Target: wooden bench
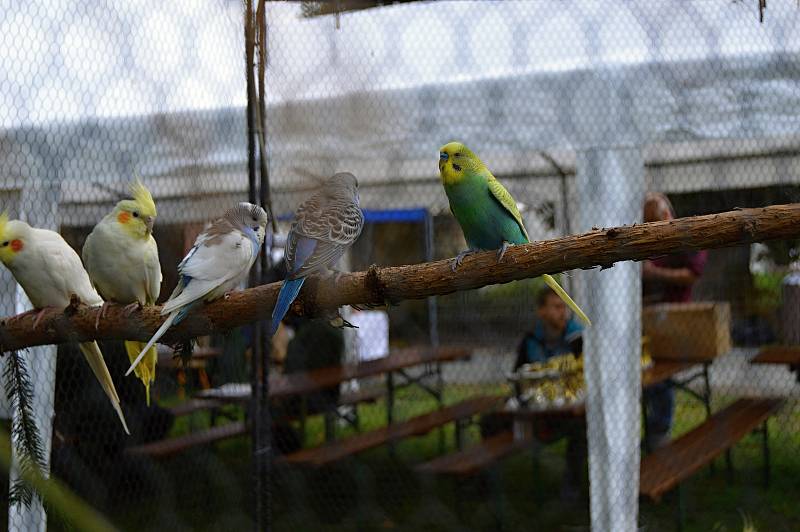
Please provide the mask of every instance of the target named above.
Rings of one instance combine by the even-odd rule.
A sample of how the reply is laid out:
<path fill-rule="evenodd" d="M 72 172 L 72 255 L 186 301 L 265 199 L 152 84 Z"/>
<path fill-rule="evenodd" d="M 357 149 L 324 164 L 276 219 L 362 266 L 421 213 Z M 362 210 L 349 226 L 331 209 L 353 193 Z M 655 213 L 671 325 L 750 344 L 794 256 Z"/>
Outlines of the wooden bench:
<path fill-rule="evenodd" d="M 176 417 L 186 416 L 196 412 L 216 409 L 220 408 L 224 405 L 221 401 L 206 399 L 190 399 L 192 400 L 182 402 L 167 409 Z"/>
<path fill-rule="evenodd" d="M 301 464 L 316 467 L 323 466 L 387 443 L 393 443 L 407 437 L 423 435 L 445 424 L 474 416 L 492 410 L 501 404 L 504 398 L 495 396 L 482 396 L 469 399 L 447 407 L 397 423 L 341 440 L 326 443 L 317 447 L 304 449 L 284 457 L 285 461 L 291 464 Z"/>
<path fill-rule="evenodd" d="M 741 398 L 712 416 L 699 426 L 641 459 L 640 476 L 640 493 L 657 502 L 668 491 L 678 486 L 685 480 L 731 447 L 749 433 L 763 425 L 765 481 L 768 481 L 769 469 L 768 438 L 765 421 L 781 406 L 783 400 L 774 398 Z"/>
<path fill-rule="evenodd" d="M 195 446 L 208 444 L 246 434 L 247 430 L 245 423 L 240 421 L 212 427 L 208 429 L 173 438 L 152 442 L 126 449 L 126 453 L 131 455 L 148 456 L 155 458 L 161 458 L 173 455 Z"/>
<path fill-rule="evenodd" d="M 496 434 L 462 450 L 438 457 L 428 462 L 419 465 L 415 468 L 417 472 L 429 474 L 443 474 L 459 476 L 470 476 L 476 474 L 498 461 L 515 452 L 529 448 L 534 440 L 529 436 L 515 440 L 512 431 L 507 431 Z"/>

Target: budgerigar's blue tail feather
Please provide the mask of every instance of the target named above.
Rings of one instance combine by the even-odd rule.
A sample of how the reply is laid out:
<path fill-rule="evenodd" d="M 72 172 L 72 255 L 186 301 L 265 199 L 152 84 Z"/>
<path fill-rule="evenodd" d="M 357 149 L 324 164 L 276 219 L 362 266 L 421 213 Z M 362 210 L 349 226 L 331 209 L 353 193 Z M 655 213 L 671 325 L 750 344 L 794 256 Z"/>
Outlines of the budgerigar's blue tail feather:
<path fill-rule="evenodd" d="M 270 337 L 274 335 L 281 321 L 288 311 L 292 303 L 296 298 L 304 282 L 305 278 L 296 278 L 298 279 L 284 280 L 272 314 L 272 320 L 269 335 Z"/>
<path fill-rule="evenodd" d="M 173 321 L 173 325 L 176 325 L 182 321 L 193 307 L 195 306 L 196 302 L 193 302 L 183 307 L 177 314 Z"/>

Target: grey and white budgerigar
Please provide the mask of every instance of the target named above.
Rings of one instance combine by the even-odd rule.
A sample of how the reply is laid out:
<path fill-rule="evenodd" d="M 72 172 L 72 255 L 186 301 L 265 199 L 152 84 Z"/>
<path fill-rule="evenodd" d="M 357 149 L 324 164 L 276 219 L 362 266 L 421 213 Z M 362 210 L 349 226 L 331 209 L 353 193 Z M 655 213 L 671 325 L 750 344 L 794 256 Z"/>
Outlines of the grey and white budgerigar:
<path fill-rule="evenodd" d="M 125 375 L 133 371 L 150 347 L 156 343 L 172 325 L 179 323 L 195 305 L 202 301 L 211 301 L 224 295 L 239 286 L 256 260 L 265 238 L 269 221 L 269 214 L 259 206 L 243 202 L 230 209 L 220 218 L 216 220 L 196 238 L 194 245 L 178 265 L 179 280 L 176 287 L 170 297 L 164 304 L 160 313 L 168 317 L 146 345 Z"/>
<path fill-rule="evenodd" d="M 353 173 L 336 173 L 324 183 L 321 189 L 310 197 L 297 208 L 287 239 L 285 253 L 285 261 L 288 274 L 281 287 L 272 315 L 270 335 L 274 335 L 281 321 L 298 295 L 307 276 L 326 272 L 336 264 L 350 246 L 358 239 L 364 224 L 364 217 L 359 204 L 358 183 Z"/>

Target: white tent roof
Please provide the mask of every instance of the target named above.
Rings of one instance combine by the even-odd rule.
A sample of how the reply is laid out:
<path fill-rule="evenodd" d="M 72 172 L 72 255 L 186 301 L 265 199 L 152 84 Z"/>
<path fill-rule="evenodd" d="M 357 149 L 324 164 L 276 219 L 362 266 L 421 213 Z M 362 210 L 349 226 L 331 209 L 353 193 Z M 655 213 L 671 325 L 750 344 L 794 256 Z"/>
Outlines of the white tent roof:
<path fill-rule="evenodd" d="M 277 211 L 288 211 L 315 180 L 343 168 L 354 172 L 365 185 L 364 200 L 370 207 L 428 205 L 436 211 L 445 207 L 436 178 L 437 147 L 456 138 L 470 144 L 499 176 L 556 175 L 537 151 L 547 148 L 568 172 L 574 169 L 574 149 L 612 145 L 645 145 L 647 161 L 661 163 L 648 172 L 655 188 L 668 191 L 743 185 L 703 171 L 706 164 L 742 164 L 777 155 L 786 159 L 781 171 L 752 174 L 752 185 L 800 181 L 797 128 L 800 93 L 796 81 L 800 65 L 800 11 L 792 0 L 770 2 L 765 22 L 759 25 L 755 3 L 664 0 L 625 3 L 614 0 L 585 0 L 568 2 L 420 2 L 342 14 L 337 28 L 332 17 L 302 18 L 300 4 L 269 4 L 268 136 Z M 223 194 L 240 197 L 246 189 L 240 2 L 210 2 L 204 10 L 178 6 L 180 15 L 157 3 L 140 0 L 124 2 L 112 16 L 67 0 L 47 11 L 35 2 L 13 6 L 1 27 L 21 45 L 0 50 L 0 60 L 7 78 L 0 103 L 2 184 L 9 190 L 32 178 L 61 180 L 66 219 L 94 221 L 111 197 L 90 184 L 94 181 L 121 186 L 135 171 L 151 183 L 160 204 L 209 195 L 214 206 Z M 64 68 L 54 68 L 39 57 L 45 52 L 55 54 Z M 90 30 L 97 40 L 77 39 L 76 33 Z M 673 179 L 689 169 L 698 179 Z M 58 24 L 73 15 L 75 24 Z M 557 198 L 556 181 L 548 189 Z M 624 118 L 605 125 L 610 116 Z"/>

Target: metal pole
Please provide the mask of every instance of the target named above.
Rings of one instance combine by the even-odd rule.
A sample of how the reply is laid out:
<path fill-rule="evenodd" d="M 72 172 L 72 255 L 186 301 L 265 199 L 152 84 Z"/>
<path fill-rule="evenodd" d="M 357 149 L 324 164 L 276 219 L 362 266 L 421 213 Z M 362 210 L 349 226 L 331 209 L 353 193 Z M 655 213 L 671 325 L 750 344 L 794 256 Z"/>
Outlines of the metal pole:
<path fill-rule="evenodd" d="M 262 328 L 259 321 L 253 324 L 251 372 L 251 435 L 253 443 L 254 493 L 254 530 L 259 531 L 269 529 L 269 502 L 268 479 L 265 474 L 267 455 L 271 450 L 267 442 L 267 453 L 264 452 L 262 408 L 262 367 L 263 359 Z M 256 141 L 255 118 L 257 101 L 256 96 L 254 65 L 255 40 L 254 29 L 254 17 L 252 0 L 246 0 L 244 22 L 247 94 L 247 112 L 246 117 L 247 127 L 248 165 L 248 200 L 252 203 L 256 203 L 259 196 L 256 181 Z M 250 285 L 256 285 L 260 278 L 259 266 L 250 272 Z"/>
<path fill-rule="evenodd" d="M 260 415 L 259 432 L 259 451 L 260 457 L 258 473 L 261 479 L 262 489 L 260 496 L 262 500 L 261 504 L 263 529 L 271 529 L 271 496 L 273 449 L 272 444 L 272 422 L 269 401 L 269 384 L 271 340 L 264 332 L 266 330 L 264 322 L 260 321 L 257 326 L 260 349 L 261 371 L 257 397 Z M 273 229 L 277 227 L 272 210 L 266 144 L 266 105 L 265 101 L 266 35 L 265 0 L 259 0 L 256 14 L 258 55 L 258 97 L 259 167 L 259 204 L 271 214 Z M 261 284 L 272 281 L 271 276 L 271 237 L 261 249 L 259 276 Z"/>
<path fill-rule="evenodd" d="M 439 347 L 438 322 L 438 309 L 436 296 L 432 296 L 427 299 L 429 322 L 429 333 L 431 345 L 435 347 Z M 430 212 L 426 210 L 424 223 L 425 235 L 425 260 L 429 262 L 433 261 L 434 255 L 434 233 L 433 218 Z"/>

